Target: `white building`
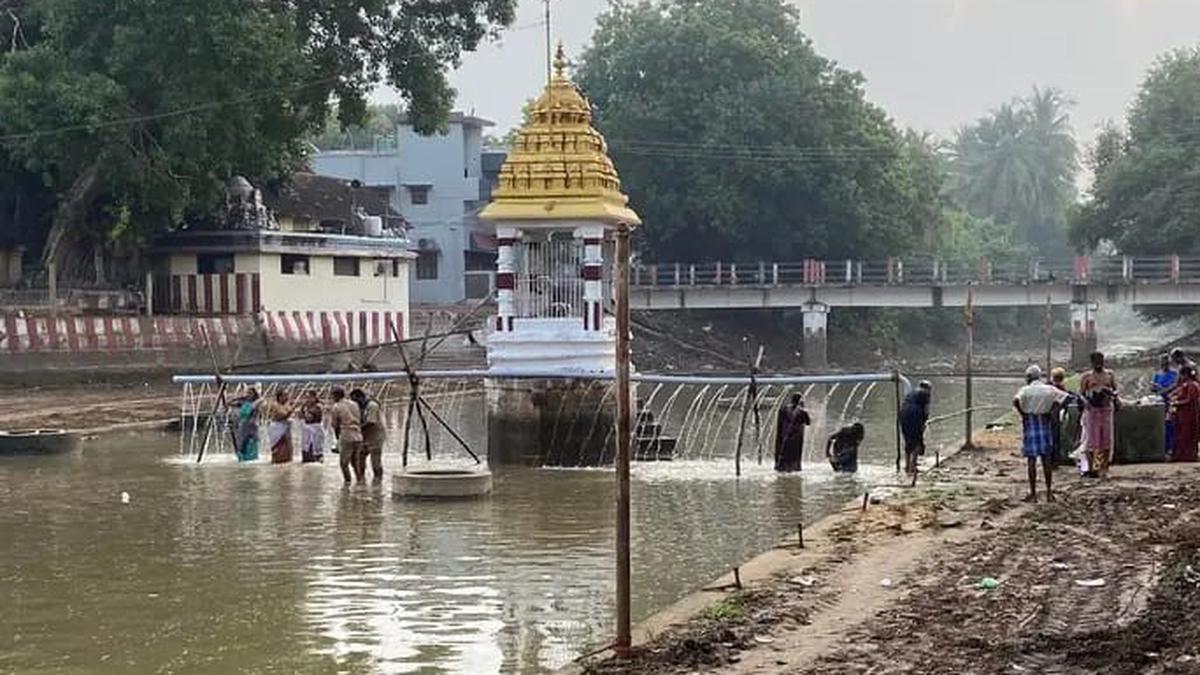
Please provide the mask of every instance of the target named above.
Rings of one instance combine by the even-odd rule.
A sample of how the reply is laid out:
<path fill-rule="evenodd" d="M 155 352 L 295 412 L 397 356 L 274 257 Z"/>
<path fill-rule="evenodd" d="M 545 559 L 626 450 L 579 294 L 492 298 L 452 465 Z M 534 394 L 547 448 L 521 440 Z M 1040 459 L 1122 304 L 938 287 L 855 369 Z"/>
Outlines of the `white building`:
<path fill-rule="evenodd" d="M 264 193 L 238 177 L 231 183 L 228 201 L 220 222 L 167 234 L 157 242 L 156 306 L 172 314 L 212 316 L 256 315 L 270 324 L 283 323 L 309 334 L 293 336 L 303 342 L 318 338 L 344 344 L 372 344 L 392 339 L 394 334 L 409 335 L 409 266 L 415 257 L 401 231 L 385 226 L 396 219 L 379 191 L 356 188 L 342 181 L 308 174 L 295 174 L 288 185 Z"/>
<path fill-rule="evenodd" d="M 496 247 L 494 229 L 478 220 L 477 213 L 487 204 L 500 161 L 484 161 L 483 130 L 494 123 L 478 117 L 455 112 L 449 120 L 447 133 L 428 136 L 419 135 L 404 121 L 397 127 L 395 149 L 322 151 L 313 154 L 312 165 L 317 174 L 361 182 L 366 187 L 387 189 L 391 205 L 408 223 L 417 258 L 413 267 L 412 296 L 415 302 L 446 304 L 487 297 L 493 289 Z"/>

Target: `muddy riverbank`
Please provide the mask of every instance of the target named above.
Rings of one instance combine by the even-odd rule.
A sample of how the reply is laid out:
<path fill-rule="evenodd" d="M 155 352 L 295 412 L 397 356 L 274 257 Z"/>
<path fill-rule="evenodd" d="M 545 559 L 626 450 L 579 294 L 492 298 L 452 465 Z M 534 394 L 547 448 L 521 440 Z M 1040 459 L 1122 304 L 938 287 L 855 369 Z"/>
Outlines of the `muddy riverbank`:
<path fill-rule="evenodd" d="M 1083 673 L 1200 673 L 1200 632 L 1191 618 L 1200 610 L 1200 492 L 1194 466 L 1119 466 L 1106 484 L 1082 481 L 1066 469 L 1058 470 L 1058 501 L 1033 505 L 1022 503 L 1025 473 L 1014 432 L 984 434 L 982 450 L 961 453 L 925 476 L 917 489 L 893 489 L 875 495 L 879 502 L 838 512 L 807 531 L 803 550 L 792 540 L 740 567 L 745 588 L 697 593 L 640 625 L 638 648 L 629 662 L 604 657 L 582 665 L 588 673 L 796 672 L 811 673 L 967 673 L 1034 672 Z"/>

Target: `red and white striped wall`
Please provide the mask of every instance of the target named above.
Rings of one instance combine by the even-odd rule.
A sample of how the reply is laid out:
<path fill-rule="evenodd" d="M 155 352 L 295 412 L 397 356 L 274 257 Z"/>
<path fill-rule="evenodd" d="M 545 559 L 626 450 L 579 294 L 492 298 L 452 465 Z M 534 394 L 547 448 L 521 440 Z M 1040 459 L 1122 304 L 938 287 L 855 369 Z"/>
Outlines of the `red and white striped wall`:
<path fill-rule="evenodd" d="M 217 346 L 235 345 L 241 339 L 257 336 L 263 329 L 271 342 L 325 349 L 386 342 L 393 339 L 392 326 L 402 339 L 406 334 L 403 312 L 365 311 L 262 311 L 256 316 L 185 317 L 177 316 L 146 317 L 101 315 L 52 317 L 21 312 L 0 313 L 0 354 L 52 352 L 118 352 L 142 350 L 204 349 L 204 334 Z"/>

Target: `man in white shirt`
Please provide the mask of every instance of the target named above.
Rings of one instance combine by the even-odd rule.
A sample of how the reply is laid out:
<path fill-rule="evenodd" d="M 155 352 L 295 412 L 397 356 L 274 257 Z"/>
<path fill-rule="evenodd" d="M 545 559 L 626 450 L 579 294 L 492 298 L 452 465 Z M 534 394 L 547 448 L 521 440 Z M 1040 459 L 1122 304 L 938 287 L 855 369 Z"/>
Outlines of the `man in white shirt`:
<path fill-rule="evenodd" d="M 1027 460 L 1030 493 L 1024 501 L 1036 503 L 1037 461 L 1041 458 L 1046 485 L 1047 501 L 1054 501 L 1052 490 L 1053 452 L 1054 448 L 1052 419 L 1058 412 L 1067 394 L 1042 381 L 1042 373 L 1039 366 L 1033 365 L 1026 370 L 1026 384 L 1016 394 L 1013 404 L 1022 419 L 1022 454 Z"/>

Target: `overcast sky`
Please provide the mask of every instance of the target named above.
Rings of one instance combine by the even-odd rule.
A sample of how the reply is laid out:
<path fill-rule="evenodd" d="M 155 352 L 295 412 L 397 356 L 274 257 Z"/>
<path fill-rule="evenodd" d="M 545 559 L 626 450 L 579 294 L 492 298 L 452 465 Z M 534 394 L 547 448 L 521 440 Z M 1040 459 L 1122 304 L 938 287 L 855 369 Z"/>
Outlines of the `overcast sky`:
<path fill-rule="evenodd" d="M 1034 85 L 1060 87 L 1076 100 L 1075 123 L 1081 138 L 1087 141 L 1102 120 L 1122 118 L 1146 70 L 1163 50 L 1200 43 L 1200 0 L 794 0 L 801 12 L 803 28 L 822 54 L 866 75 L 868 97 L 885 108 L 899 123 L 944 135 Z M 542 0 L 521 0 L 514 29 L 467 57 L 452 79 L 459 92 L 459 108 L 496 121 L 499 131 L 518 123 L 523 100 L 536 94 L 544 81 L 544 30 L 541 25 Z M 608 0 L 552 0 L 554 39 L 563 41 L 570 55 L 577 55 L 590 39 L 596 18 Z"/>

